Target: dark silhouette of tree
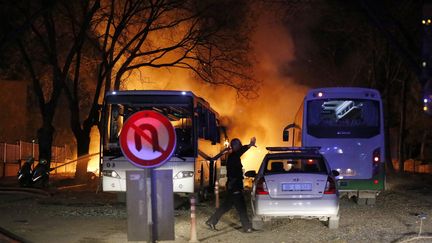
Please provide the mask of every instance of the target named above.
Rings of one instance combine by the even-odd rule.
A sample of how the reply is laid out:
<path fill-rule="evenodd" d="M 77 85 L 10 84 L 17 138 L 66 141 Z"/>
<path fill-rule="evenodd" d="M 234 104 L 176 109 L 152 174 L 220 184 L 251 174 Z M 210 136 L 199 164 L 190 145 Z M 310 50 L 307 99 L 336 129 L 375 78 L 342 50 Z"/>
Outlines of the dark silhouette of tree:
<path fill-rule="evenodd" d="M 398 148 L 399 167 L 403 169 L 403 162 L 409 155 L 407 151 L 409 146 L 408 142 L 416 139 L 417 131 L 426 131 L 428 126 L 418 126 L 414 124 L 426 124 L 416 119 L 416 123 L 410 118 L 420 116 L 424 121 L 428 120 L 422 113 L 420 104 L 421 95 L 419 78 L 420 68 L 420 46 L 422 1 L 371 1 L 367 0 L 322 2 L 318 1 L 275 1 L 282 6 L 286 6 L 288 13 L 295 13 L 286 15 L 286 25 L 293 35 L 297 59 L 293 62 L 285 64 L 286 75 L 294 76 L 297 81 L 312 87 L 323 86 L 358 86 L 378 89 L 381 93 L 384 103 L 386 135 L 390 134 L 390 128 L 394 131 L 398 130 L 398 141 L 390 140 L 388 135 L 386 141 L 387 168 L 392 168 L 390 153 L 390 145 Z"/>
<path fill-rule="evenodd" d="M 112 0 L 101 2 L 101 11 L 97 12 L 93 21 L 93 32 L 90 38 L 99 55 L 97 59 L 97 82 L 90 111 L 82 123 L 80 117 L 79 92 L 67 92 L 70 101 L 72 114 L 71 119 L 72 129 L 77 139 L 78 157 L 89 154 L 90 131 L 91 127 L 99 124 L 100 106 L 104 94 L 108 91 L 121 89 L 121 84 L 129 77 L 130 73 L 145 67 L 156 68 L 177 68 L 190 70 L 199 78 L 206 82 L 217 85 L 229 85 L 245 96 L 253 96 L 256 89 L 256 81 L 252 78 L 249 52 L 248 32 L 250 28 L 246 23 L 248 11 L 246 2 L 240 1 L 202 1 L 174 0 L 143 1 L 129 0 L 121 1 Z M 86 171 L 87 162 L 80 162 L 77 168 L 77 176 L 82 178 Z M 78 87 L 79 79 L 75 79 L 73 87 Z"/>
<path fill-rule="evenodd" d="M 11 30 L 5 35 L 3 39 L 16 44 L 22 58 L 22 62 L 26 68 L 32 81 L 33 88 L 35 93 L 38 98 L 39 109 L 42 116 L 42 126 L 38 129 L 37 134 L 39 145 L 39 156 L 51 162 L 51 148 L 55 129 L 52 124 L 59 100 L 68 78 L 73 63 L 76 62 L 77 55 L 81 50 L 91 23 L 92 16 L 98 8 L 97 1 L 92 5 L 87 1 L 80 4 L 70 4 L 69 1 L 17 1 L 17 2 L 6 4 L 17 15 L 8 15 L 13 21 L 8 22 Z M 67 25 L 73 23 L 80 23 L 79 27 L 73 28 L 62 28 L 62 25 Z M 72 21 L 67 17 L 72 14 L 76 16 Z"/>
<path fill-rule="evenodd" d="M 237 90 L 239 94 L 248 97 L 254 96 L 257 85 L 251 74 L 248 33 L 251 29 L 248 23 L 248 5 L 246 1 L 217 0 L 92 0 L 78 1 L 56 0 L 23 0 L 12 3 L 1 3 L 14 11 L 8 16 L 7 34 L 0 36 L 1 45 L 13 43 L 17 46 L 33 84 L 34 90 L 38 98 L 43 121 L 42 126 L 38 131 L 38 138 L 40 145 L 40 156 L 49 160 L 52 154 L 50 150 L 55 130 L 52 124 L 60 96 L 64 93 L 69 103 L 71 129 L 76 139 L 78 158 L 89 154 L 90 132 L 92 127 L 100 124 L 100 109 L 106 91 L 122 89 L 122 84 L 132 72 L 141 72 L 141 68 L 177 68 L 190 70 L 197 78 L 215 85 L 227 85 Z M 76 177 L 82 180 L 86 178 L 88 161 L 84 159 L 77 164 Z"/>

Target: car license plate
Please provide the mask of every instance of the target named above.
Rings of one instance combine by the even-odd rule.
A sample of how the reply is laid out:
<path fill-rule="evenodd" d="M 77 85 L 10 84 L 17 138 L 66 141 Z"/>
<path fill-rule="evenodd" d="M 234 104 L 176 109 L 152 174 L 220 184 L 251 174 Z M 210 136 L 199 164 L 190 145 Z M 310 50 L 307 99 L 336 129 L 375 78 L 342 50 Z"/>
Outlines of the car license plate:
<path fill-rule="evenodd" d="M 283 183 L 282 186 L 282 191 L 311 191 L 312 189 L 312 184 L 310 183 Z"/>

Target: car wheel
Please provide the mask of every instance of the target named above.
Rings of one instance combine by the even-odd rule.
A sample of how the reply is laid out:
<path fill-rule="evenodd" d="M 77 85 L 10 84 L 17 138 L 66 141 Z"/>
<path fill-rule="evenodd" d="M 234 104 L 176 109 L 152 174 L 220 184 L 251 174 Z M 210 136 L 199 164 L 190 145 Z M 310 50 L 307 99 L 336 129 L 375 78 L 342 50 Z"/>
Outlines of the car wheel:
<path fill-rule="evenodd" d="M 331 229 L 337 229 L 339 225 L 339 217 L 329 217 L 328 220 L 328 228 Z"/>
<path fill-rule="evenodd" d="M 263 229 L 264 225 L 264 222 L 262 218 L 258 217 L 254 217 L 252 220 L 252 228 L 256 230 L 260 230 Z"/>

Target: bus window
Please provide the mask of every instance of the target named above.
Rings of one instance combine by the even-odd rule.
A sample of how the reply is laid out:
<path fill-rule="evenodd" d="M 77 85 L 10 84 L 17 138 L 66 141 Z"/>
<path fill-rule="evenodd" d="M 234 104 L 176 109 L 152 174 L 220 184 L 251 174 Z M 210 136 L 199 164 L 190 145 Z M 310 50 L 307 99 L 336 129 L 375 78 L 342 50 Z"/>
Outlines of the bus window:
<path fill-rule="evenodd" d="M 175 128 L 177 143 L 175 154 L 178 156 L 184 157 L 193 156 L 194 154 L 194 146 L 192 132 L 192 120 L 189 116 L 188 118 L 182 118 L 176 121 L 172 122 Z"/>
<path fill-rule="evenodd" d="M 107 135 L 109 139 L 109 144 L 104 153 L 116 155 L 121 152 L 119 146 L 119 137 L 124 120 L 125 121 L 136 112 L 144 110 L 151 110 L 160 113 L 169 119 L 176 131 L 177 143 L 175 154 L 179 156 L 193 156 L 194 152 L 192 121 L 192 104 L 179 104 L 115 104 L 109 105 L 110 114 L 108 124 L 109 129 Z"/>
<path fill-rule="evenodd" d="M 219 142 L 220 141 L 218 137 L 219 137 L 218 132 L 219 132 L 216 120 L 216 117 L 214 113 L 213 112 L 209 112 L 209 137 L 213 145 Z"/>
<path fill-rule="evenodd" d="M 342 99 L 330 100 L 325 100 L 321 99 L 308 101 L 307 108 L 308 109 L 307 116 L 308 133 L 311 135 L 319 138 L 346 137 L 368 138 L 379 134 L 380 130 L 380 115 L 379 102 L 372 100 L 351 99 L 347 100 Z"/>
<path fill-rule="evenodd" d="M 110 130 L 109 143 L 117 143 L 118 139 L 118 137 L 120 134 L 121 129 L 123 125 L 123 112 L 122 106 L 118 105 L 112 105 L 111 108 L 110 126 Z"/>
<path fill-rule="evenodd" d="M 198 120 L 198 132 L 199 138 L 204 138 L 205 129 L 206 125 L 204 120 L 203 117 L 203 108 L 201 104 L 199 102 L 197 106 Z"/>
<path fill-rule="evenodd" d="M 209 110 L 205 107 L 198 103 L 197 111 L 198 115 L 198 127 L 199 137 L 204 139 L 209 140 L 210 138 L 210 134 L 209 115 Z"/>

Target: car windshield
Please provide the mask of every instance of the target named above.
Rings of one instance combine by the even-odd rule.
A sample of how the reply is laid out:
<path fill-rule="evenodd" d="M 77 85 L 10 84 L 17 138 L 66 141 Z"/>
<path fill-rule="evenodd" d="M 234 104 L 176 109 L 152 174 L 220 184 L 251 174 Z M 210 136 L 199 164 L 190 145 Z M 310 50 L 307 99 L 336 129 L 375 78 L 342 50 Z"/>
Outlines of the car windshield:
<path fill-rule="evenodd" d="M 265 162 L 264 174 L 266 175 L 268 174 L 291 173 L 314 173 L 327 174 L 327 168 L 322 158 L 320 157 L 292 157 L 288 158 L 268 158 Z"/>

